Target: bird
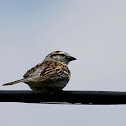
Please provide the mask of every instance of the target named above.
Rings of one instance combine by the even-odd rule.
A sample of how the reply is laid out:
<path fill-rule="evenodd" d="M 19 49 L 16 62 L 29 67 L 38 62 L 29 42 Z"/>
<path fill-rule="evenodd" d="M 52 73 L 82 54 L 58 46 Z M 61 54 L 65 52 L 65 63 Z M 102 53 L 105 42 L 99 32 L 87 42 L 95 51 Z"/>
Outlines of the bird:
<path fill-rule="evenodd" d="M 45 94 L 46 93 L 52 94 L 57 91 L 60 91 L 66 86 L 70 79 L 71 74 L 69 68 L 68 70 L 68 65 L 70 61 L 76 60 L 76 58 L 63 51 L 53 51 L 53 52 L 48 54 L 43 61 L 35 66 L 29 70 L 24 74 L 23 78 L 15 81 L 3 84 L 2 86 L 12 85 L 23 82 L 29 85 L 29 86 L 32 90 L 36 92 Z"/>

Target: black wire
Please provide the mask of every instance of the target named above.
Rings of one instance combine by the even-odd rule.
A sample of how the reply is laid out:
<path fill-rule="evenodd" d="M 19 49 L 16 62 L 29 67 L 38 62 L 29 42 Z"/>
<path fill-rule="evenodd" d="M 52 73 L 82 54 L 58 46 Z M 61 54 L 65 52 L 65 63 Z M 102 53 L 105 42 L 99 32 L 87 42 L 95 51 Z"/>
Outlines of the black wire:
<path fill-rule="evenodd" d="M 35 92 L 26 90 L 0 90 L 0 102 L 15 102 L 32 103 L 45 103 L 62 104 L 69 104 L 67 103 L 76 104 L 83 104 L 100 105 L 109 105 L 122 104 L 126 104 L 126 92 L 121 92 L 103 91 L 66 91 L 58 92 L 52 95 L 46 94 L 39 94 Z"/>

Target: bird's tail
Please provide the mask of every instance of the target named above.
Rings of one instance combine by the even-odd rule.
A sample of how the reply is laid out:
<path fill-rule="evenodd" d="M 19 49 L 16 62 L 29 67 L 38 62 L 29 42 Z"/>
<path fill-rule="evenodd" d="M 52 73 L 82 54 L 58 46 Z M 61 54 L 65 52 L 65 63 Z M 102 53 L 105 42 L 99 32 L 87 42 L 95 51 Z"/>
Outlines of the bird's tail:
<path fill-rule="evenodd" d="M 21 80 L 18 80 L 11 82 L 3 84 L 2 86 L 4 86 L 16 84 L 22 82 L 24 82 L 24 79 L 19 79 Z"/>

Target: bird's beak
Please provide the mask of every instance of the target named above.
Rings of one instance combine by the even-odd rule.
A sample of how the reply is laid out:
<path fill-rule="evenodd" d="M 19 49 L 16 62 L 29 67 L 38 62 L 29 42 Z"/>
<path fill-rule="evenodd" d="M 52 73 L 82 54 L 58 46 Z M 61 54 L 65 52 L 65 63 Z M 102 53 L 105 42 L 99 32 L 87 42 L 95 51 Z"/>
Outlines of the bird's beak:
<path fill-rule="evenodd" d="M 74 57 L 70 56 L 69 59 L 69 61 L 78 60 Z"/>

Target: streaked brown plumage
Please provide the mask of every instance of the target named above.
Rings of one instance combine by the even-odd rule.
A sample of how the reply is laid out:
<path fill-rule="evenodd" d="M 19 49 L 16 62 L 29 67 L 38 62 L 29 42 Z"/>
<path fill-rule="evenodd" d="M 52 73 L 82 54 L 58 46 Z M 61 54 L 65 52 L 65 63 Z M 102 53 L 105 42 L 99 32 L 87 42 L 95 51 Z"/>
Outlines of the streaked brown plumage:
<path fill-rule="evenodd" d="M 3 85 L 3 86 L 8 85 L 12 85 L 18 83 L 23 82 L 29 85 L 32 90 L 35 91 L 42 93 L 49 93 L 53 92 L 57 90 L 61 90 L 65 87 L 68 82 L 70 78 L 70 72 L 67 66 L 70 61 L 75 60 L 75 58 L 70 56 L 70 55 L 64 52 L 60 51 L 55 51 L 46 56 L 45 60 L 41 63 L 37 64 L 37 65 L 26 72 L 23 77 L 24 77 L 23 79 L 8 83 L 4 84 Z"/>

